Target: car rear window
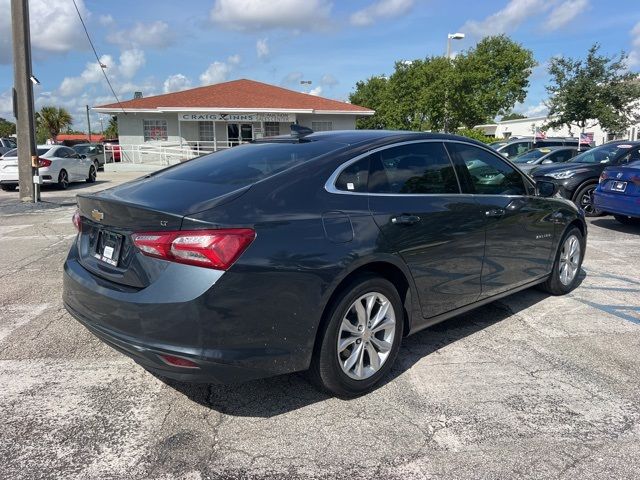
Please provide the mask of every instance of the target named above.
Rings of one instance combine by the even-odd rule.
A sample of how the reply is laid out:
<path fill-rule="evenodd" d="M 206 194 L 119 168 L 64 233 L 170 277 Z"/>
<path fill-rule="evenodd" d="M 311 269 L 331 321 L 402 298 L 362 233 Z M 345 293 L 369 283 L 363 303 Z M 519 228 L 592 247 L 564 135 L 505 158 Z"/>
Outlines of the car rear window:
<path fill-rule="evenodd" d="M 18 156 L 18 152 L 17 148 L 10 150 L 3 156 L 6 157 L 16 157 Z M 37 148 L 37 156 L 41 156 L 47 153 L 50 149 L 51 148 Z"/>
<path fill-rule="evenodd" d="M 248 185 L 276 174 L 291 167 L 336 150 L 345 145 L 324 141 L 314 141 L 312 142 L 290 143 L 283 142 L 246 144 L 200 157 L 164 171 L 159 172 L 156 176 L 170 179 L 242 186 Z"/>

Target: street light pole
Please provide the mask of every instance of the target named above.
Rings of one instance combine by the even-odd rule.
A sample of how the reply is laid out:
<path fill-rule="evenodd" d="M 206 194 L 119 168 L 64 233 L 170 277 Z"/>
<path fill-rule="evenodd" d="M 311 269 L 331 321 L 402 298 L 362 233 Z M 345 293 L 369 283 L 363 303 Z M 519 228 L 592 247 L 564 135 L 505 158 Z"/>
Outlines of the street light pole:
<path fill-rule="evenodd" d="M 88 130 L 88 142 L 90 143 L 92 142 L 91 137 L 91 133 L 90 114 L 90 110 L 88 105 L 86 105 L 86 114 Z"/>
<path fill-rule="evenodd" d="M 460 40 L 465 38 L 465 34 L 460 32 L 454 33 L 447 33 L 447 42 L 446 57 L 448 61 L 450 60 L 451 50 L 451 40 Z M 444 111 L 443 128 L 445 133 L 448 133 L 448 87 L 445 87 L 445 98 Z"/>
<path fill-rule="evenodd" d="M 35 121 L 32 83 L 38 81 L 32 76 L 32 71 L 28 0 L 11 0 L 13 43 L 14 80 L 14 113 L 16 117 L 18 152 L 19 195 L 21 200 L 27 202 L 37 202 L 39 198 L 39 190 L 34 183 L 34 178 L 38 175 L 36 142 L 35 137 Z"/>

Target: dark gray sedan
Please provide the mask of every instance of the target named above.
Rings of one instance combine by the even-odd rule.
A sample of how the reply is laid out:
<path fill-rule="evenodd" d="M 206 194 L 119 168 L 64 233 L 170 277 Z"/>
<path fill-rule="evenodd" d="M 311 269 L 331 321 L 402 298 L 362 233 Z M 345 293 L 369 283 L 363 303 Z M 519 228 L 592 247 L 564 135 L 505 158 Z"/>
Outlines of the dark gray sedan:
<path fill-rule="evenodd" d="M 580 153 L 585 151 L 591 147 L 580 146 L 580 152 L 577 146 L 554 146 L 548 147 L 535 148 L 510 160 L 514 163 L 527 174 L 540 165 L 544 165 L 567 162 Z"/>
<path fill-rule="evenodd" d="M 537 285 L 554 295 L 566 294 L 576 287 L 586 244 L 587 230 L 583 215 L 571 201 L 555 198 L 555 184 L 532 181 L 495 151 L 476 141 L 451 135 L 381 131 L 341 131 L 268 138 L 182 163 L 100 193 L 78 196 L 78 210 L 73 219 L 78 231 L 64 266 L 64 306 L 95 335 L 157 375 L 185 381 L 232 382 L 307 370 L 311 379 L 324 390 L 346 398 L 372 390 L 391 368 L 403 337 L 514 292 Z"/>

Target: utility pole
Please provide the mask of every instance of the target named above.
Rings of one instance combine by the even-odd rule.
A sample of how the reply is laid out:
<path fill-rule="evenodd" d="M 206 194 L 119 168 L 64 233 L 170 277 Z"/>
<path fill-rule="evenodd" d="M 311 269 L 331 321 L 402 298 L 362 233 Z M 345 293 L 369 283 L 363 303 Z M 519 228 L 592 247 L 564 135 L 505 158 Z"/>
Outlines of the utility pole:
<path fill-rule="evenodd" d="M 27 202 L 37 202 L 39 198 L 39 190 L 34 183 L 34 177 L 38 176 L 38 163 L 35 136 L 35 121 L 32 82 L 38 82 L 32 74 L 31 50 L 28 0 L 11 0 L 13 43 L 14 81 L 14 113 L 16 117 L 18 150 L 19 192 L 21 200 Z"/>
<path fill-rule="evenodd" d="M 88 105 L 86 105 L 86 114 L 88 129 L 88 142 L 90 143 L 92 142 L 91 137 L 91 133 L 90 114 L 90 109 Z"/>

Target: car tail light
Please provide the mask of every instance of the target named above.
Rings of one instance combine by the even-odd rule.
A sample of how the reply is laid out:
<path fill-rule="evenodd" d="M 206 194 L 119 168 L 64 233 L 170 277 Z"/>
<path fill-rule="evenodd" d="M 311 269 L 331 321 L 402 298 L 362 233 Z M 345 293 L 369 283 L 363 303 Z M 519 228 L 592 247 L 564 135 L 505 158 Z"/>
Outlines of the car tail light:
<path fill-rule="evenodd" d="M 603 171 L 600 176 L 599 179 L 599 183 L 603 183 L 608 177 L 609 179 L 607 172 L 605 171 Z"/>
<path fill-rule="evenodd" d="M 193 368 L 197 369 L 200 368 L 196 363 L 190 360 L 184 358 L 166 354 L 160 354 L 159 357 L 166 363 L 170 365 L 185 368 Z"/>
<path fill-rule="evenodd" d="M 242 228 L 240 229 L 227 229 L 159 232 L 143 232 L 132 234 L 133 242 L 144 255 L 181 263 L 221 270 L 227 270 L 247 248 L 255 238 L 255 230 Z"/>
<path fill-rule="evenodd" d="M 72 220 L 73 224 L 78 232 L 82 232 L 82 218 L 79 211 L 77 209 L 72 218 Z"/>
<path fill-rule="evenodd" d="M 40 168 L 45 167 L 49 167 L 52 163 L 52 161 L 47 159 L 39 158 L 38 159 L 38 167 Z"/>

